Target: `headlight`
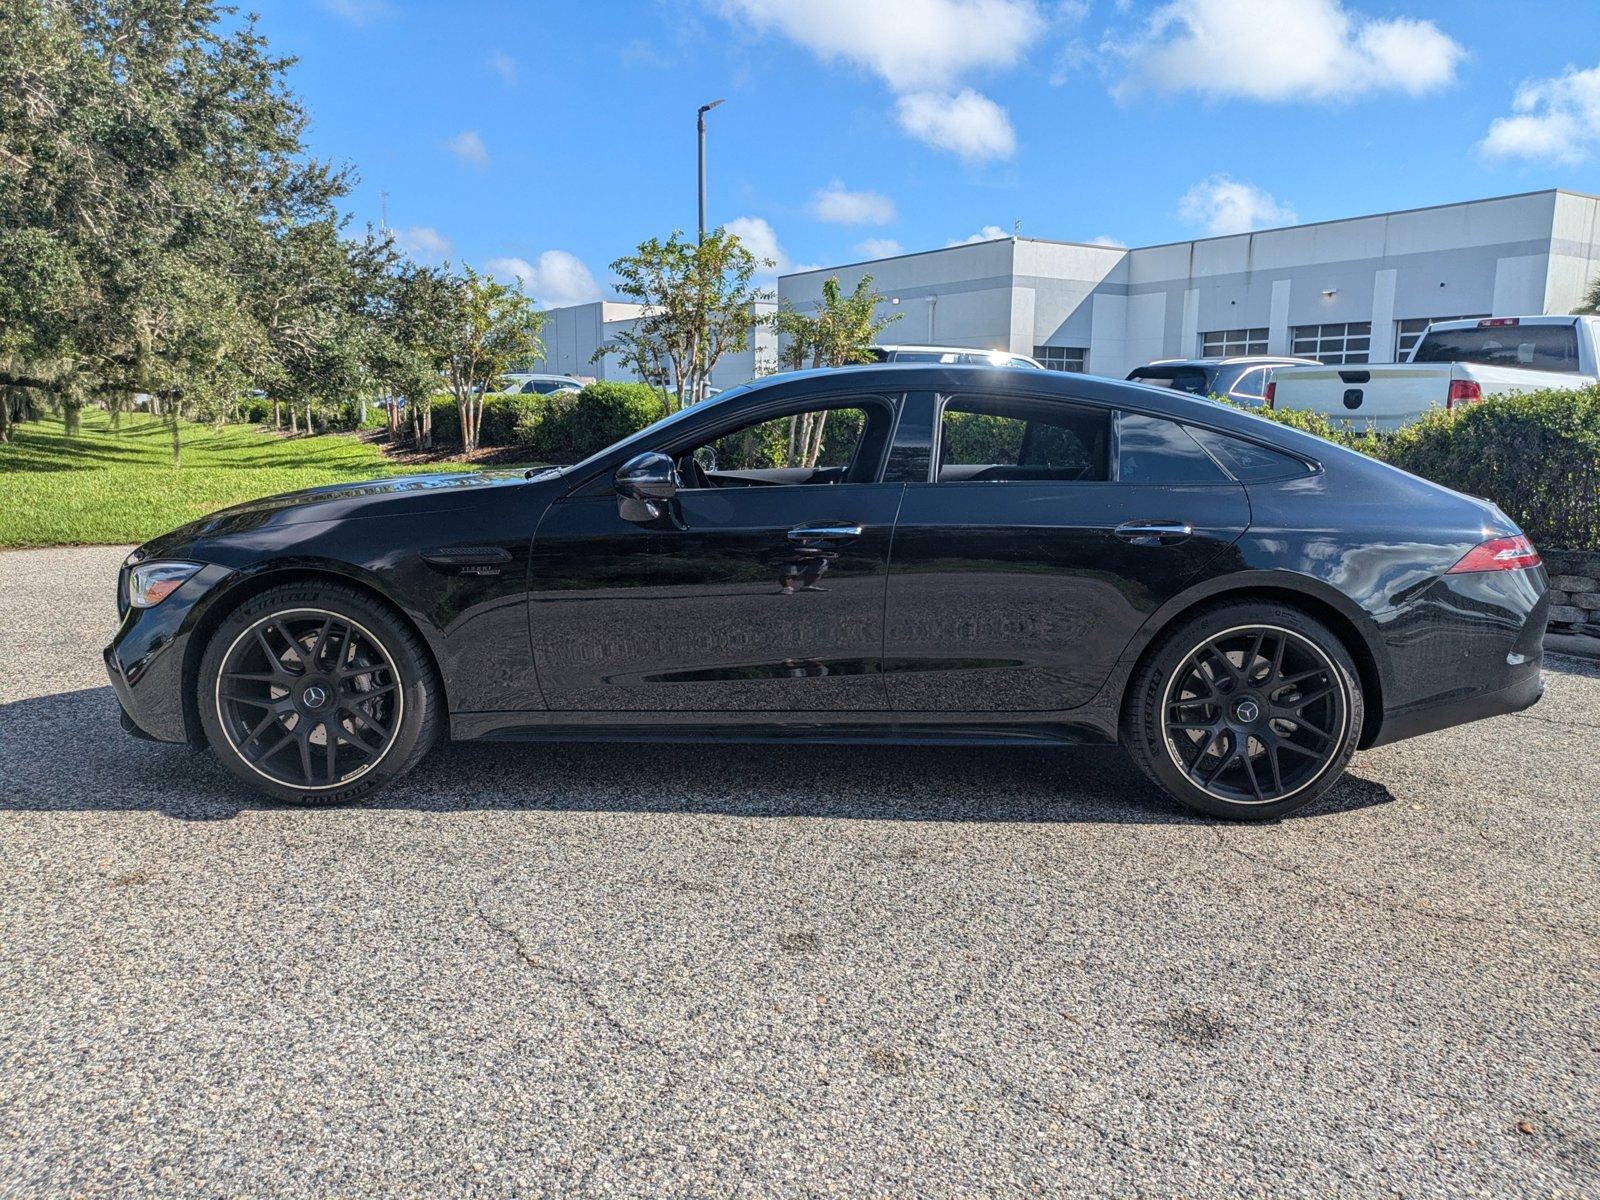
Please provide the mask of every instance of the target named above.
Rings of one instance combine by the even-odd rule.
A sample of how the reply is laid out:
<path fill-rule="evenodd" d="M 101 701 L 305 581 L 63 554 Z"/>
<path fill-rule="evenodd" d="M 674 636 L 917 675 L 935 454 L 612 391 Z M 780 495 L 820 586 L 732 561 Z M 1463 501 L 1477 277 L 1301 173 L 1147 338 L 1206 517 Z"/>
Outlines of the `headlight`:
<path fill-rule="evenodd" d="M 149 609 L 163 600 L 202 568 L 202 564 L 188 562 L 160 561 L 135 565 L 128 570 L 128 603 L 134 607 Z"/>

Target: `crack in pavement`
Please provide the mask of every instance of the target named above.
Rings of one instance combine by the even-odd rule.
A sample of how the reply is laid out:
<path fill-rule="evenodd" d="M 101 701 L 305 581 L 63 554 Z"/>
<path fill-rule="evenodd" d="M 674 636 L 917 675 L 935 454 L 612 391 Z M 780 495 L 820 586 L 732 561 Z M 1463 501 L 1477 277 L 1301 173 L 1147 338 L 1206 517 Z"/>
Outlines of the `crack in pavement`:
<path fill-rule="evenodd" d="M 678 1089 L 684 1081 L 676 1066 L 681 1056 L 658 1039 L 642 1033 L 617 1016 L 613 1010 L 597 996 L 593 987 L 573 974 L 552 965 L 533 953 L 520 933 L 512 926 L 489 915 L 474 896 L 471 909 L 481 923 L 498 935 L 524 967 L 572 990 L 583 1004 L 623 1041 L 651 1052 L 663 1061 L 665 1082 L 645 1102 L 617 1115 L 594 1139 L 595 1154 L 580 1176 L 576 1191 L 580 1195 L 592 1194 L 590 1186 L 609 1149 L 612 1137 L 625 1121 L 640 1119 Z"/>
<path fill-rule="evenodd" d="M 1402 900 L 1382 898 L 1312 873 L 1301 867 L 1278 861 L 1229 842 L 1220 826 L 1215 831 L 1218 846 L 1255 864 L 1339 893 L 1382 912 L 1405 913 L 1432 919 L 1457 927 L 1471 926 L 1504 932 L 1506 925 L 1504 921 L 1464 914 L 1444 912 Z M 1520 930 L 1537 929 L 1557 941 L 1594 941 L 1596 935 L 1586 930 L 1567 927 L 1524 917 Z"/>

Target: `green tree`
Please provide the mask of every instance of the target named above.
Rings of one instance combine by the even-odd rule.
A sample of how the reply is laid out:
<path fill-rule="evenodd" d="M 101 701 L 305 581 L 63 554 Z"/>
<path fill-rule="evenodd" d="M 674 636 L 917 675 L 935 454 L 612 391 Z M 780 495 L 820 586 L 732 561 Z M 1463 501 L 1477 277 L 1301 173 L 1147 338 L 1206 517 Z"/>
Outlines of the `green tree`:
<path fill-rule="evenodd" d="M 245 387 L 303 373 L 306 358 L 328 361 L 319 325 L 301 322 L 307 290 L 338 287 L 371 244 L 346 241 L 336 203 L 350 190 L 350 172 L 311 160 L 302 147 L 305 114 L 283 79 L 291 60 L 272 55 L 251 21 L 233 23 L 231 11 L 209 0 L 0 0 L 0 386 L 28 387 L 52 398 L 72 428 L 83 402 L 146 392 L 177 434 L 179 414 L 217 412 L 237 402 Z"/>
<path fill-rule="evenodd" d="M 1597 276 L 1591 283 L 1580 306 L 1573 311 L 1576 315 L 1600 315 L 1600 276 Z"/>
<path fill-rule="evenodd" d="M 719 227 L 699 243 L 688 242 L 678 230 L 665 241 L 653 237 L 641 243 L 635 252 L 611 263 L 619 293 L 644 307 L 634 325 L 602 348 L 602 353 L 619 353 L 647 382 L 670 380 L 672 393 L 663 393 L 668 412 L 703 399 L 712 370 L 725 354 L 745 349 L 757 320 L 755 305 L 762 295 L 751 284 L 757 271 L 772 262 L 758 259 L 731 233 Z"/>
<path fill-rule="evenodd" d="M 518 283 L 510 286 L 466 267 L 460 284 L 444 366 L 446 382 L 458 405 L 463 451 L 470 454 L 478 447 L 485 393 L 518 361 L 544 356 L 539 334 L 544 318 Z"/>
<path fill-rule="evenodd" d="M 785 300 L 770 320 L 780 339 L 780 361 L 787 369 L 796 370 L 808 365 L 814 368 L 843 366 L 872 360 L 871 349 L 887 327 L 900 318 L 899 312 L 882 318 L 876 314 L 885 297 L 873 289 L 873 277 L 865 274 L 850 294 L 845 294 L 836 275 L 823 282 L 821 300 L 813 313 L 802 312 Z M 815 467 L 822 449 L 828 412 L 823 410 L 790 418 L 789 461 L 797 465 Z"/>
<path fill-rule="evenodd" d="M 420 449 L 432 449 L 434 443 L 431 399 L 441 389 L 452 343 L 464 309 L 464 281 L 442 269 L 405 263 L 394 276 L 378 326 L 372 357 L 374 374 L 391 395 L 405 400 L 411 439 Z M 398 411 L 390 406 L 390 433 L 398 433 Z"/>

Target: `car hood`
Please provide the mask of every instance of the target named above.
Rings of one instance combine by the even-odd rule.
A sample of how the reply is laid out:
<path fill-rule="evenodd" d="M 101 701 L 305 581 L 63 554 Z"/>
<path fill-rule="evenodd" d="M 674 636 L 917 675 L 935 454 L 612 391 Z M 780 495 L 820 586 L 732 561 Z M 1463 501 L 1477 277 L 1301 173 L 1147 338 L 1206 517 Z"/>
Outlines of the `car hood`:
<path fill-rule="evenodd" d="M 561 471 L 553 468 L 541 471 L 492 471 L 421 474 L 329 485 L 261 498 L 221 509 L 155 539 L 140 548 L 139 557 L 166 555 L 181 547 L 275 526 L 420 514 L 424 512 L 468 507 L 482 502 L 486 493 L 558 478 Z"/>

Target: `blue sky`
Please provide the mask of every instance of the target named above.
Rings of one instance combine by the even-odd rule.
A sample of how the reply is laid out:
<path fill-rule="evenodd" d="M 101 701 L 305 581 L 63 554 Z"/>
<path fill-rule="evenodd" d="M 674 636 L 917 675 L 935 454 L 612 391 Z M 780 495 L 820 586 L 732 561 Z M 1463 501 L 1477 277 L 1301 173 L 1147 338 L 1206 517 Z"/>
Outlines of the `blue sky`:
<path fill-rule="evenodd" d="M 581 4 L 335 0 L 262 0 L 260 26 L 278 52 L 299 56 L 290 79 L 310 110 L 313 153 L 353 164 L 362 178 L 350 203 L 357 222 L 377 222 L 383 190 L 391 229 L 418 259 L 463 261 L 523 278 L 537 299 L 558 304 L 610 293 L 608 263 L 645 237 L 695 225 L 695 107 L 726 97 L 710 118 L 710 223 L 730 225 L 786 269 L 940 246 L 987 232 L 1140 244 L 1560 186 L 1600 193 L 1600 5 L 1593 0 L 844 0 L 606 0 Z"/>

